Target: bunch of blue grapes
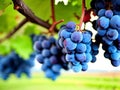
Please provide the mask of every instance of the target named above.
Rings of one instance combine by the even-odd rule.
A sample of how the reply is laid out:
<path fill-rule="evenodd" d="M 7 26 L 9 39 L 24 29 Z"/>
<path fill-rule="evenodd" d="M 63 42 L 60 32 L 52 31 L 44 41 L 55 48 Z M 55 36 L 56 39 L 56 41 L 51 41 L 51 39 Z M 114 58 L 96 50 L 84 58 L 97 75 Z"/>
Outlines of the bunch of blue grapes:
<path fill-rule="evenodd" d="M 19 56 L 19 55 L 14 52 L 11 52 L 9 55 L 5 56 L 1 56 L 0 59 L 0 77 L 5 80 L 6 80 L 11 76 L 9 75 L 14 74 L 19 78 L 20 78 L 22 73 L 26 74 L 29 78 L 30 76 L 30 71 L 31 69 L 34 65 L 34 60 L 35 54 L 34 53 L 29 56 L 31 57 L 27 60 L 25 60 Z"/>
<path fill-rule="evenodd" d="M 96 39 L 96 43 L 98 43 L 98 47 L 100 43 L 102 43 L 102 47 L 104 51 L 105 50 L 104 56 L 109 59 L 110 59 L 112 65 L 116 67 L 120 65 L 120 16 L 113 11 L 115 10 L 107 9 L 109 10 L 104 9 L 100 9 L 97 14 L 99 17 L 96 23 L 97 25 L 97 33 L 96 37 L 98 37 L 94 39 Z"/>
<path fill-rule="evenodd" d="M 75 23 L 73 22 L 68 22 L 67 24 L 62 26 L 60 29 L 59 33 L 59 37 L 58 42 L 60 47 L 61 47 L 63 54 L 64 52 L 66 62 L 70 63 L 69 64 L 69 68 L 71 68 L 74 72 L 85 71 L 88 69 L 88 62 L 94 62 L 96 61 L 92 59 L 95 59 L 95 56 L 91 53 L 93 53 L 92 50 L 91 46 L 92 44 L 91 40 L 92 41 L 91 37 L 92 39 L 92 32 L 87 30 L 85 30 L 81 32 L 82 31 L 77 31 L 76 28 L 77 27 Z"/>
<path fill-rule="evenodd" d="M 47 38 L 46 36 L 43 35 L 39 36 L 38 42 L 37 40 L 34 44 L 34 50 L 35 50 L 37 54 L 36 55 L 36 60 L 41 64 L 42 64 L 41 68 L 43 72 L 44 71 L 46 77 L 52 80 L 56 80 L 56 79 L 60 74 L 61 69 L 68 70 L 68 64 L 69 63 L 65 62 L 64 57 L 62 53 L 60 48 L 59 47 L 55 38 L 53 37 L 51 37 Z"/>

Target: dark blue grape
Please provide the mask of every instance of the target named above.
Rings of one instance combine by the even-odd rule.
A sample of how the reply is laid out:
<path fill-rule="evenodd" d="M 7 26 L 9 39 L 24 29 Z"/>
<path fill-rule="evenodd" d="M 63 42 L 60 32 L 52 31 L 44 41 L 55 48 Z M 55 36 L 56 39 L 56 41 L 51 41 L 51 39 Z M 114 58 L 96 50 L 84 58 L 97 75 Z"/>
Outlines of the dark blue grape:
<path fill-rule="evenodd" d="M 105 15 L 106 9 L 100 9 L 98 12 L 98 16 L 101 17 Z"/>
<path fill-rule="evenodd" d="M 62 67 L 61 65 L 57 64 L 56 64 L 52 66 L 52 71 L 59 73 Z"/>
<path fill-rule="evenodd" d="M 65 29 L 63 29 L 60 33 L 60 37 L 65 38 L 63 39 L 70 38 L 71 34 L 71 32 L 69 32 Z"/>
<path fill-rule="evenodd" d="M 76 24 L 73 22 L 68 22 L 66 25 L 67 31 L 71 32 L 75 31 Z"/>
<path fill-rule="evenodd" d="M 49 49 L 51 45 L 50 41 L 46 40 L 45 39 L 42 43 L 42 48 L 47 49 Z"/>
<path fill-rule="evenodd" d="M 81 71 L 82 67 L 81 64 L 77 64 L 79 65 L 72 66 L 72 70 L 75 72 L 77 72 Z"/>
<path fill-rule="evenodd" d="M 105 15 L 106 17 L 111 18 L 113 17 L 113 11 L 111 10 L 106 10 Z"/>
<path fill-rule="evenodd" d="M 116 61 L 117 60 L 111 60 L 111 64 L 115 67 L 118 67 L 120 64 L 120 60 Z"/>
<path fill-rule="evenodd" d="M 84 53 L 80 54 L 76 54 L 76 59 L 81 62 L 84 62 L 86 59 L 86 54 Z"/>
<path fill-rule="evenodd" d="M 86 48 L 86 44 L 82 43 L 78 43 L 77 47 L 76 48 L 76 52 L 79 53 L 84 53 L 85 52 L 87 47 Z"/>
<path fill-rule="evenodd" d="M 64 47 L 68 50 L 70 50 L 70 51 L 75 49 L 77 45 L 77 44 L 70 40 L 72 39 L 68 38 L 66 39 L 65 39 L 63 43 L 64 43 Z"/>
<path fill-rule="evenodd" d="M 107 18 L 103 16 L 104 17 L 100 17 L 98 22 L 100 26 L 101 27 L 105 29 L 106 29 L 110 26 L 109 25 L 110 20 Z"/>
<path fill-rule="evenodd" d="M 108 39 L 111 40 L 116 40 L 118 37 L 118 31 L 114 29 L 109 29 L 106 34 Z"/>
<path fill-rule="evenodd" d="M 73 54 L 66 54 L 66 58 L 65 56 L 66 60 L 67 61 L 74 62 L 75 60 L 75 55 Z"/>
<path fill-rule="evenodd" d="M 85 43 L 89 43 L 91 40 L 91 34 L 89 32 L 85 31 L 84 33 L 83 31 L 83 38 L 82 42 Z"/>
<path fill-rule="evenodd" d="M 71 36 L 71 40 L 76 43 L 78 43 L 82 41 L 83 37 L 82 33 L 80 31 L 76 31 L 72 33 Z"/>

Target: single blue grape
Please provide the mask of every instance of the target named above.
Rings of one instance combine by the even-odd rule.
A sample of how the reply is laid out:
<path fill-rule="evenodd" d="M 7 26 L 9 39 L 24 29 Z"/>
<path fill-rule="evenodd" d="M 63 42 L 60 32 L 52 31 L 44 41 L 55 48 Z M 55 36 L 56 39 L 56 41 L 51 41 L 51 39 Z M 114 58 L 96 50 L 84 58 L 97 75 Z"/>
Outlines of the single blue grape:
<path fill-rule="evenodd" d="M 114 46 L 109 46 L 108 49 L 109 54 L 110 53 L 114 53 L 117 52 L 117 48 Z"/>
<path fill-rule="evenodd" d="M 52 79 L 52 80 L 56 80 L 56 76 L 52 70 L 48 69 L 45 71 L 45 73 L 46 77 Z"/>
<path fill-rule="evenodd" d="M 52 44 L 56 43 L 56 42 L 55 38 L 51 36 L 52 37 L 49 37 L 48 41 Z"/>
<path fill-rule="evenodd" d="M 113 11 L 111 10 L 106 10 L 105 15 L 106 17 L 111 18 L 113 17 Z"/>
<path fill-rule="evenodd" d="M 111 18 L 110 23 L 110 24 L 113 28 L 117 29 L 120 29 L 120 16 L 119 15 L 115 15 Z"/>
<path fill-rule="evenodd" d="M 60 37 L 65 38 L 63 39 L 70 38 L 71 34 L 71 32 L 69 32 L 65 29 L 60 32 Z"/>
<path fill-rule="evenodd" d="M 41 42 L 39 41 L 37 41 L 35 42 L 33 47 L 36 52 L 41 52 L 42 46 L 41 47 Z"/>
<path fill-rule="evenodd" d="M 90 53 L 86 53 L 86 60 L 83 62 L 87 63 L 92 61 L 92 55 Z"/>
<path fill-rule="evenodd" d="M 83 31 L 83 38 L 82 42 L 85 43 L 89 43 L 91 40 L 91 34 L 89 32 L 85 31 L 84 33 Z"/>
<path fill-rule="evenodd" d="M 96 62 L 96 58 L 95 55 L 92 55 L 92 62 L 91 60 L 92 63 Z"/>
<path fill-rule="evenodd" d="M 105 29 L 106 29 L 110 26 L 109 25 L 110 20 L 107 18 L 103 16 L 104 17 L 100 17 L 98 23 L 100 26 L 101 27 Z"/>
<path fill-rule="evenodd" d="M 51 63 L 49 59 L 50 58 L 46 58 L 44 59 L 44 63 L 47 67 L 51 66 Z"/>
<path fill-rule="evenodd" d="M 112 54 L 111 55 L 111 59 L 114 60 L 119 60 L 120 62 L 120 53 L 116 52 Z"/>
<path fill-rule="evenodd" d="M 41 69 L 42 71 L 46 71 L 48 69 L 48 65 L 43 63 L 41 67 Z"/>
<path fill-rule="evenodd" d="M 108 45 L 110 45 L 114 42 L 110 40 L 106 37 L 102 37 L 102 40 Z"/>
<path fill-rule="evenodd" d="M 93 54 L 91 55 L 97 55 L 99 52 L 99 50 L 94 51 L 94 49 L 91 53 Z"/>
<path fill-rule="evenodd" d="M 76 27 L 76 24 L 73 22 L 68 22 L 66 25 L 67 31 L 70 32 L 74 32 Z"/>
<path fill-rule="evenodd" d="M 78 43 L 82 41 L 83 37 L 82 33 L 80 31 L 76 31 L 72 33 L 71 36 L 71 40 L 76 43 Z"/>
<path fill-rule="evenodd" d="M 98 28 L 97 29 L 98 35 L 103 36 L 106 34 L 106 30 L 105 29 L 101 29 L 100 27 Z"/>
<path fill-rule="evenodd" d="M 57 47 L 56 46 L 52 46 L 50 49 L 51 54 L 56 55 L 60 52 L 59 51 Z"/>
<path fill-rule="evenodd" d="M 99 44 L 97 43 L 92 43 L 92 48 L 94 51 L 98 51 L 99 48 Z"/>
<path fill-rule="evenodd" d="M 104 57 L 109 59 L 110 57 L 110 53 L 109 52 L 105 52 L 104 55 Z"/>
<path fill-rule="evenodd" d="M 76 57 L 76 59 L 81 62 L 84 62 L 86 59 L 86 54 L 84 53 L 78 54 L 77 52 Z"/>
<path fill-rule="evenodd" d="M 42 54 L 38 54 L 36 55 L 36 59 L 39 63 L 43 63 L 44 62 L 44 58 Z"/>
<path fill-rule="evenodd" d="M 118 67 L 120 64 L 120 60 L 115 61 L 117 60 L 111 60 L 111 64 L 115 67 Z"/>
<path fill-rule="evenodd" d="M 42 56 L 45 57 L 49 57 L 51 54 L 49 49 L 43 49 L 42 52 Z"/>
<path fill-rule="evenodd" d="M 86 44 L 82 43 L 78 43 L 76 48 L 76 52 L 79 53 L 84 53 L 85 52 L 87 47 L 86 48 Z"/>
<path fill-rule="evenodd" d="M 61 65 L 57 64 L 56 64 L 52 66 L 52 71 L 59 73 L 62 67 Z"/>
<path fill-rule="evenodd" d="M 46 40 L 45 40 L 43 41 L 42 42 L 42 46 L 44 49 L 48 49 L 52 46 L 51 45 L 50 41 Z"/>
<path fill-rule="evenodd" d="M 119 35 L 117 30 L 115 29 L 108 29 L 107 33 L 106 34 L 108 39 L 111 40 L 116 40 L 118 38 L 118 34 Z"/>
<path fill-rule="evenodd" d="M 75 55 L 73 54 L 66 54 L 66 58 L 65 56 L 66 60 L 66 61 L 70 62 L 74 62 L 75 60 Z"/>
<path fill-rule="evenodd" d="M 72 39 L 68 38 L 66 39 L 65 39 L 63 43 L 64 43 L 64 46 L 67 50 L 72 51 L 70 50 L 75 50 L 75 49 L 77 45 L 77 44 L 70 40 Z"/>
<path fill-rule="evenodd" d="M 98 16 L 101 17 L 105 15 L 106 9 L 100 9 L 98 12 Z"/>
<path fill-rule="evenodd" d="M 38 41 L 42 42 L 43 41 L 47 39 L 46 36 L 42 35 L 40 37 L 39 35 L 39 40 Z M 37 41 L 38 40 L 36 40 L 36 41 Z"/>
<path fill-rule="evenodd" d="M 51 63 L 51 64 L 55 64 L 58 63 L 58 60 L 56 56 L 51 56 L 49 59 Z"/>
<path fill-rule="evenodd" d="M 82 63 L 82 71 L 86 71 L 88 68 L 88 67 L 87 63 Z"/>
<path fill-rule="evenodd" d="M 75 72 L 77 72 L 81 71 L 82 67 L 81 64 L 76 65 L 72 66 L 72 70 Z"/>

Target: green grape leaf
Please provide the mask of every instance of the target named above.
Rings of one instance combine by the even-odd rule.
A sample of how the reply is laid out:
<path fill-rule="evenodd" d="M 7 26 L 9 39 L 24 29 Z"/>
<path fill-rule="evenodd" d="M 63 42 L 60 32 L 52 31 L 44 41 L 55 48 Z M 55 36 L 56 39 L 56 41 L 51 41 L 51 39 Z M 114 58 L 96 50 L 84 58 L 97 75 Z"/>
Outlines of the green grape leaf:
<path fill-rule="evenodd" d="M 35 14 L 36 15 L 40 18 L 46 21 L 47 20 L 50 18 L 51 14 L 51 11 L 50 8 L 51 10 L 50 5 L 50 0 L 43 0 L 45 1 L 41 0 L 35 0 L 37 1 L 31 0 L 24 0 L 25 3 Z"/>
<path fill-rule="evenodd" d="M 11 49 L 11 46 L 9 40 L 8 40 L 4 41 L 4 42 L 0 44 L 0 55 L 5 55 L 9 53 L 10 53 Z"/>
<path fill-rule="evenodd" d="M 26 35 L 37 34 L 39 34 L 43 32 L 48 31 L 46 29 L 37 25 L 33 24 L 30 23 L 29 25 L 28 23 L 24 29 L 24 33 L 22 34 Z"/>
<path fill-rule="evenodd" d="M 4 9 L 11 4 L 12 0 L 0 0 L 0 10 L 3 10 Z"/>
<path fill-rule="evenodd" d="M 75 15 L 76 13 L 79 17 L 81 14 L 81 6 L 75 5 L 76 6 L 71 5 L 73 4 L 69 2 L 68 5 L 64 5 L 64 3 L 63 2 L 59 2 L 55 7 L 56 16 L 57 20 L 64 19 L 64 23 L 68 22 L 69 21 L 73 21 L 77 23 L 80 21 L 75 17 Z M 61 24 L 63 24 L 62 22 Z"/>
<path fill-rule="evenodd" d="M 82 4 L 82 0 L 67 0 L 72 3 L 73 6 L 77 5 L 81 6 Z M 87 9 L 91 8 L 90 5 L 90 4 L 92 0 L 86 0 L 86 7 Z"/>
<path fill-rule="evenodd" d="M 16 17 L 20 15 L 14 10 L 13 9 L 13 5 L 10 5 L 10 6 L 6 8 L 4 13 L 0 16 L 0 22 L 1 20 L 0 27 L 0 32 L 7 32 L 13 29 L 15 26 L 17 22 L 17 18 Z"/>
<path fill-rule="evenodd" d="M 11 43 L 12 49 L 16 51 L 20 56 L 26 59 L 30 57 L 28 56 L 33 52 L 32 47 L 32 42 L 30 37 L 29 36 L 21 35 L 22 36 L 17 36 L 13 38 L 11 38 Z"/>

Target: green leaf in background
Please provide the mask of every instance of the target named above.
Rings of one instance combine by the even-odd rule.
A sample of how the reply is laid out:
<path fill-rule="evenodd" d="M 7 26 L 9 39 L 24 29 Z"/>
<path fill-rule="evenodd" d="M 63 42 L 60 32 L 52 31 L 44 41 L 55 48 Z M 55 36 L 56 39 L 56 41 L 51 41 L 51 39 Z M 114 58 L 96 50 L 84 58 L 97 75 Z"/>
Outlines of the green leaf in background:
<path fill-rule="evenodd" d="M 82 5 L 82 0 L 67 0 L 72 3 L 73 6 L 78 5 Z M 87 9 L 92 8 L 90 6 L 90 2 L 93 0 L 86 0 L 86 5 Z"/>
<path fill-rule="evenodd" d="M 26 35 L 37 34 L 41 34 L 43 32 L 48 31 L 46 29 L 42 27 L 35 24 L 29 23 L 28 22 L 24 29 L 24 33 L 22 34 Z"/>
<path fill-rule="evenodd" d="M 78 20 L 77 19 L 74 14 L 76 13 L 76 14 L 80 16 L 81 14 L 81 6 L 77 5 L 73 6 L 72 3 L 69 2 L 68 5 L 64 5 L 64 3 L 63 2 L 59 2 L 55 7 L 56 16 L 57 20 L 64 19 L 64 23 L 65 23 L 69 21 L 73 21 L 77 23 L 78 22 L 80 21 Z M 62 22 L 61 24 L 63 24 Z"/>
<path fill-rule="evenodd" d="M 0 0 L 0 10 L 3 10 L 4 9 L 11 4 L 12 0 Z"/>
<path fill-rule="evenodd" d="M 34 0 L 36 1 L 32 0 L 24 0 L 25 3 L 35 14 L 36 15 L 40 18 L 46 21 L 47 19 L 48 21 L 51 15 L 50 1 L 51 0 L 43 0 L 45 1 L 41 0 Z"/>
<path fill-rule="evenodd" d="M 26 59 L 30 57 L 28 56 L 33 52 L 32 48 L 32 44 L 31 40 L 29 36 L 24 36 L 26 35 L 22 36 L 24 35 L 20 36 L 17 36 L 13 38 L 11 38 L 11 43 L 12 49 L 16 51 L 20 56 Z"/>
<path fill-rule="evenodd" d="M 9 40 L 8 40 L 4 41 L 4 42 L 0 44 L 0 55 L 4 55 L 9 54 L 11 50 L 11 46 Z"/>
<path fill-rule="evenodd" d="M 17 19 L 16 21 L 17 18 L 16 18 L 18 14 L 17 11 L 16 12 L 13 8 L 13 5 L 10 5 L 10 6 L 6 8 L 4 13 L 0 16 L 0 21 L 3 21 L 1 22 L 0 23 L 0 32 L 7 32 L 13 29 L 17 23 Z"/>

